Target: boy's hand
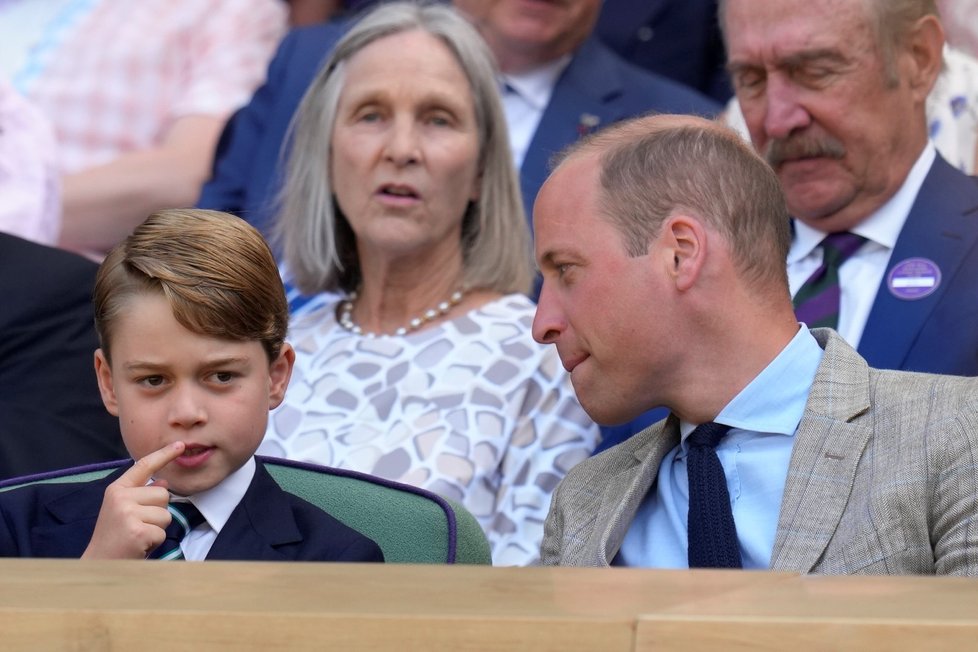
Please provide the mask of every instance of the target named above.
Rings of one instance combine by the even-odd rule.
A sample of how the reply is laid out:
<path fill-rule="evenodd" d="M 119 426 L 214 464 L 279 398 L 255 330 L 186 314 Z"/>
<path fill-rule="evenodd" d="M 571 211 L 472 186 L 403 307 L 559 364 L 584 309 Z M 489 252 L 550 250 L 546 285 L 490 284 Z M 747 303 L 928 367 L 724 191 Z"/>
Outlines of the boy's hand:
<path fill-rule="evenodd" d="M 146 485 L 153 475 L 184 452 L 184 442 L 174 442 L 136 461 L 134 466 L 106 488 L 103 500 L 91 541 L 82 556 L 83 559 L 142 559 L 165 540 L 165 528 L 172 518 L 167 508 L 169 497 L 165 480 Z"/>

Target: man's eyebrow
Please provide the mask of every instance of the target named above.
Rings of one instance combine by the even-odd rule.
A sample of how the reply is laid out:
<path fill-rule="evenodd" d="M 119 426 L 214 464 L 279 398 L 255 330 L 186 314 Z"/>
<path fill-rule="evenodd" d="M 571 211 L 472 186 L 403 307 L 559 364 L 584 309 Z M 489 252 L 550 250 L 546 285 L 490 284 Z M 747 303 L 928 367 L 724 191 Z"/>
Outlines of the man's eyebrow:
<path fill-rule="evenodd" d="M 777 59 L 775 63 L 776 68 L 782 68 L 792 69 L 813 61 L 827 61 L 843 63 L 849 60 L 835 48 L 821 48 L 793 53 Z M 752 62 L 735 60 L 727 63 L 726 70 L 731 74 L 749 70 L 758 70 L 765 69 L 764 65 Z"/>
<path fill-rule="evenodd" d="M 823 49 L 808 50 L 795 53 L 786 56 L 778 61 L 780 67 L 795 68 L 807 63 L 814 61 L 827 61 L 843 63 L 848 60 L 841 52 L 833 48 L 821 48 Z"/>
<path fill-rule="evenodd" d="M 544 265 L 547 266 L 554 266 L 554 260 L 558 254 L 555 250 L 551 249 L 543 253 L 539 258 L 540 263 L 537 268 Z"/>
<path fill-rule="evenodd" d="M 755 70 L 762 69 L 763 66 L 753 63 L 735 61 L 726 63 L 726 69 L 729 74 L 734 74 L 742 72 L 746 70 Z"/>

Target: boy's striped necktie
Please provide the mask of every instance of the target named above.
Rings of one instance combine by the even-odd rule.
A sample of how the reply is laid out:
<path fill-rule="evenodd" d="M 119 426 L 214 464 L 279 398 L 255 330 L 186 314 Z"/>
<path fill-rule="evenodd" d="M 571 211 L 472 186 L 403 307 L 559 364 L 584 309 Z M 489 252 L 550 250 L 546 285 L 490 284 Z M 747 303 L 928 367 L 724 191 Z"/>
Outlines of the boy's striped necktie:
<path fill-rule="evenodd" d="M 180 544 L 181 540 L 194 528 L 204 523 L 206 520 L 197 508 L 189 502 L 170 502 L 168 508 L 172 517 L 170 524 L 166 528 L 166 540 L 148 555 L 148 559 L 171 560 L 183 560 L 184 556 Z"/>

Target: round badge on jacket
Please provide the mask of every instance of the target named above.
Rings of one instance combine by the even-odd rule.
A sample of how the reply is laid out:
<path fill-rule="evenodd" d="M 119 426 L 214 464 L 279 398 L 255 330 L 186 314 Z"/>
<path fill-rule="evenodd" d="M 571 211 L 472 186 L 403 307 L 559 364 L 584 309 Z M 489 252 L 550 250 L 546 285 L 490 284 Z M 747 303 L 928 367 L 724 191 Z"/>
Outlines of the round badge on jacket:
<path fill-rule="evenodd" d="M 890 271 L 887 277 L 887 283 L 889 290 L 895 297 L 905 300 L 917 300 L 927 297 L 937 290 L 941 282 L 942 275 L 939 267 L 934 261 L 924 258 L 915 257 L 906 259 L 896 264 Z"/>

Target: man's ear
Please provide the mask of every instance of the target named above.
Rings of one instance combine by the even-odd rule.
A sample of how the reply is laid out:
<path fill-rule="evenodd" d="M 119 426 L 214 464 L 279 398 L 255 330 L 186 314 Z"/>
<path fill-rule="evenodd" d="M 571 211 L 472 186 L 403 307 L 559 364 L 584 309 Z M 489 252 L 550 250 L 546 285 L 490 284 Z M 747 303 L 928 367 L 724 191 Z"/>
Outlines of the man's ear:
<path fill-rule="evenodd" d="M 668 217 L 663 224 L 660 236 L 663 245 L 671 255 L 671 275 L 678 291 L 683 292 L 691 288 L 699 276 L 705 261 L 706 247 L 706 232 L 701 222 L 693 216 L 679 214 Z"/>
<path fill-rule="evenodd" d="M 282 403 L 290 380 L 295 360 L 295 351 L 289 343 L 284 342 L 278 356 L 270 365 L 269 370 L 270 379 L 269 394 L 269 409 L 274 409 Z"/>
<path fill-rule="evenodd" d="M 906 51 L 910 67 L 909 72 L 909 82 L 918 100 L 923 103 L 931 91 L 943 67 L 943 48 L 945 41 L 943 29 L 938 18 L 933 15 L 927 15 L 918 20 L 911 30 Z"/>
<path fill-rule="evenodd" d="M 94 367 L 101 396 L 104 405 L 107 411 L 114 416 L 118 417 L 119 413 L 118 402 L 114 388 L 114 384 L 110 365 L 103 351 L 100 348 L 95 351 L 94 358 Z"/>

